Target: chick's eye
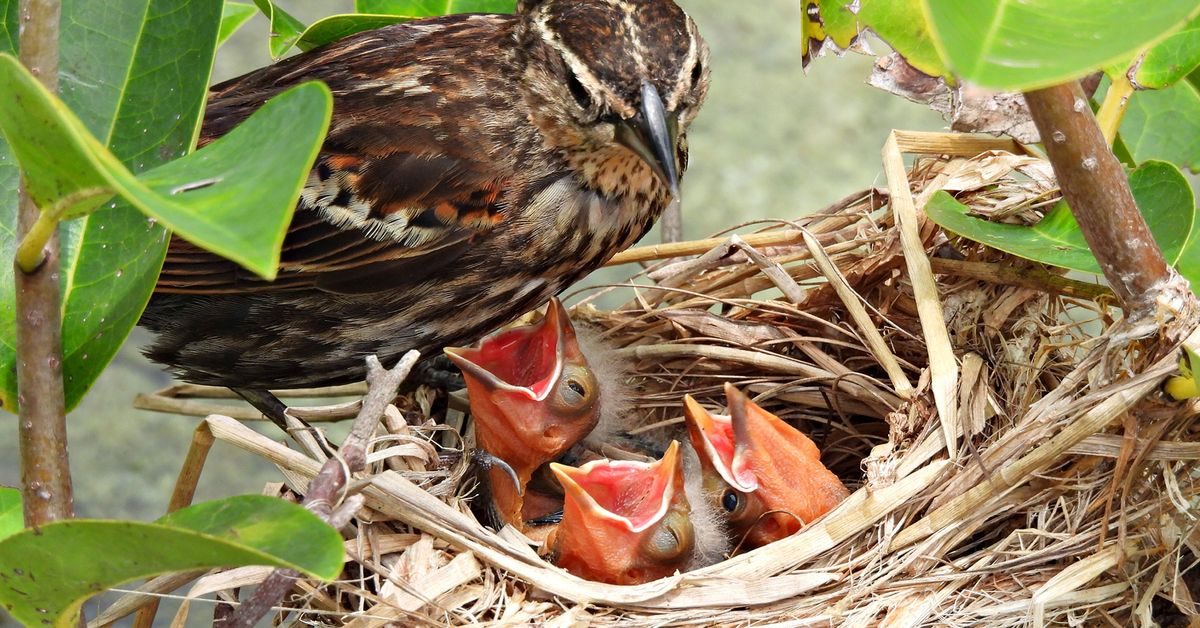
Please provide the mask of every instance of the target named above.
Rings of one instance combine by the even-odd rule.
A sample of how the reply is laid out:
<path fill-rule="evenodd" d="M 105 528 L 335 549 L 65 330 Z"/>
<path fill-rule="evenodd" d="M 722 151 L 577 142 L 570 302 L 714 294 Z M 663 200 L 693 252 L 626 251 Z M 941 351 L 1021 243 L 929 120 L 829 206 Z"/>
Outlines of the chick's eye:
<path fill-rule="evenodd" d="M 593 102 L 590 94 L 573 72 L 570 72 L 568 78 L 568 87 L 570 91 L 580 108 L 587 110 L 591 109 Z"/>
<path fill-rule="evenodd" d="M 573 392 L 581 398 L 586 396 L 586 390 L 584 386 L 577 381 L 572 379 L 567 381 L 566 384 L 567 388 Z"/>
<path fill-rule="evenodd" d="M 737 492 L 731 489 L 727 489 L 723 495 L 721 501 L 722 508 L 731 513 L 736 511 L 738 509 L 740 498 Z"/>
<path fill-rule="evenodd" d="M 691 74 L 691 87 L 694 89 L 699 83 L 703 75 L 703 66 L 702 62 L 698 60 L 694 65 Z"/>

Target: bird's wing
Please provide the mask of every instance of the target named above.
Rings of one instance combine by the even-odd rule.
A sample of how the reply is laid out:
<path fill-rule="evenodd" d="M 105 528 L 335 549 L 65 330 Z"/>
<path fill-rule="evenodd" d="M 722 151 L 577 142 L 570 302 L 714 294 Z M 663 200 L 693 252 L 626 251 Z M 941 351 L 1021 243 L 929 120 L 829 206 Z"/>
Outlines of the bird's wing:
<path fill-rule="evenodd" d="M 481 80 L 476 72 L 445 72 L 445 65 L 480 47 L 480 42 L 455 50 L 453 37 L 427 38 L 431 28 L 411 29 L 399 25 L 357 35 L 213 87 L 201 137 L 202 145 L 229 131 L 275 94 L 307 80 L 323 80 L 335 95 L 334 113 L 330 131 L 307 183 L 284 241 L 277 279 L 268 283 L 227 260 L 173 237 L 156 291 L 162 293 L 216 294 L 277 291 L 314 288 L 336 293 L 370 293 L 409 284 L 456 260 L 475 238 L 495 228 L 507 216 L 502 199 L 514 173 L 488 156 L 494 147 L 483 133 L 471 132 L 473 121 L 483 114 L 474 100 L 453 101 L 453 94 L 478 93 L 478 85 L 459 82 Z M 441 28 L 465 30 L 463 23 L 446 19 Z"/>

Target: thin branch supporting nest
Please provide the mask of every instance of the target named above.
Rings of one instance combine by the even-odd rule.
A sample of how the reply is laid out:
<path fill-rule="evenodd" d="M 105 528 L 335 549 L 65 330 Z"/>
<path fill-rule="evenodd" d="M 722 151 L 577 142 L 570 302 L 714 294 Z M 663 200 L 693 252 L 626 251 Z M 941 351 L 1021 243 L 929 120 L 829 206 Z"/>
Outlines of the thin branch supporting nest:
<path fill-rule="evenodd" d="M 1127 625 L 1171 614 L 1200 623 L 1189 566 L 1200 557 L 1195 471 L 1200 457 L 1200 402 L 1172 402 L 1158 387 L 1176 368 L 1174 338 L 1200 345 L 1196 322 L 1180 315 L 1156 338 L 1125 335 L 1109 290 L 944 233 L 919 211 L 936 190 L 946 190 L 974 209 L 1036 216 L 1058 196 L 1052 180 L 1014 175 L 1018 168 L 1046 166 L 1011 142 L 955 135 L 895 133 L 885 149 L 889 189 L 855 194 L 820 214 L 785 222 L 759 233 L 629 251 L 626 260 L 657 261 L 629 286 L 630 303 L 612 311 L 576 306 L 576 322 L 592 326 L 628 365 L 640 438 L 666 438 L 678 427 L 684 393 L 719 407 L 725 381 L 752 392 L 757 402 L 812 435 L 829 465 L 855 491 L 844 504 L 790 538 L 692 572 L 633 588 L 585 582 L 541 561 L 521 536 L 486 529 L 470 515 L 461 465 L 447 469 L 440 455 L 437 393 L 421 388 L 389 409 L 366 450 L 364 471 L 345 485 L 365 501 L 351 522 L 346 579 L 333 584 L 296 582 L 287 603 L 301 621 L 360 626 L 495 623 L 665 625 L 807 623 L 902 626 L 1101 624 Z M 197 432 L 268 459 L 282 470 L 292 492 L 313 497 L 322 464 L 221 416 L 210 416 Z M 237 581 L 229 574 L 206 575 L 192 587 L 197 594 Z M 901 153 L 919 155 L 905 170 Z"/>

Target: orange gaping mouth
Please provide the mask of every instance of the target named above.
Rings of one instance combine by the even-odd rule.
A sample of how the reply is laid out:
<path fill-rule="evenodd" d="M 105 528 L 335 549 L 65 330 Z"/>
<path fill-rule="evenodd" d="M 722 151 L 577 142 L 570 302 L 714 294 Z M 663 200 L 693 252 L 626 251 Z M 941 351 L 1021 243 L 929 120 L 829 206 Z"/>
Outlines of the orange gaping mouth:
<path fill-rule="evenodd" d="M 579 502 L 582 508 L 594 518 L 616 523 L 635 533 L 641 532 L 663 519 L 671 505 L 675 490 L 674 479 L 679 467 L 678 442 L 673 442 L 661 460 L 649 463 L 626 461 L 595 460 L 577 468 L 552 463 L 551 467 L 560 480 L 568 496 Z"/>
<path fill-rule="evenodd" d="M 543 401 L 553 388 L 561 374 L 563 366 L 563 327 L 568 319 L 565 310 L 557 299 L 552 299 L 542 320 L 536 323 L 500 332 L 482 340 L 478 348 L 447 348 L 446 353 L 458 366 L 494 389 L 522 393 L 536 401 Z"/>

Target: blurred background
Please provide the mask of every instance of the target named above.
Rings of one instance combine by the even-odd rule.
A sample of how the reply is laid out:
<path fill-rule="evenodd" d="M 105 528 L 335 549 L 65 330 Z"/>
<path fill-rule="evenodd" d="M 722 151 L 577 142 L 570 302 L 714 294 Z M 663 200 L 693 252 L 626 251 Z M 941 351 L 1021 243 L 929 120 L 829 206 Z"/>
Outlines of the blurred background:
<path fill-rule="evenodd" d="M 806 76 L 800 68 L 800 10 L 794 0 L 759 0 L 751 4 L 721 0 L 677 0 L 698 22 L 712 49 L 712 86 L 707 103 L 690 131 L 691 159 L 683 189 L 686 238 L 700 238 L 733 225 L 762 218 L 790 219 L 813 212 L 854 191 L 882 182 L 879 151 L 889 129 L 941 130 L 945 124 L 931 111 L 865 86 L 872 59 L 856 55 L 818 60 Z M 170 378 L 138 353 L 149 336 L 139 328 L 81 406 L 68 417 L 77 514 L 81 517 L 151 519 L 161 516 L 197 420 L 136 410 L 130 406 L 134 395 L 170 385 Z M 264 482 L 277 480 L 276 472 L 257 458 L 217 445 L 206 464 L 197 500 L 261 491 Z M 219 50 L 212 81 L 217 82 L 268 64 L 266 20 L 259 15 Z M 19 483 L 16 417 L 0 413 L 0 485 L 15 486 Z M 280 0 L 279 5 L 307 23 L 324 16 L 352 10 L 351 0 Z M 609 269 L 590 283 L 617 282 L 637 269 Z"/>

